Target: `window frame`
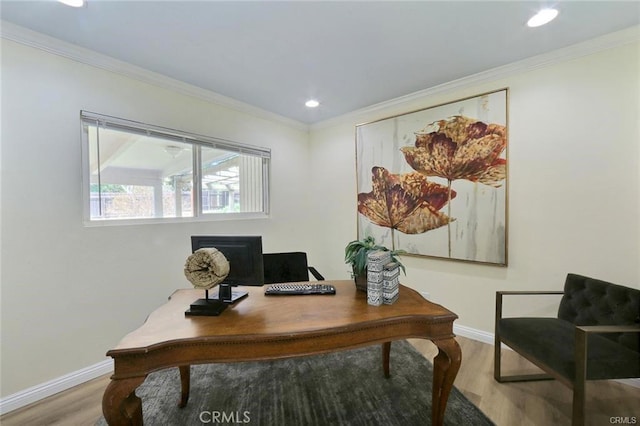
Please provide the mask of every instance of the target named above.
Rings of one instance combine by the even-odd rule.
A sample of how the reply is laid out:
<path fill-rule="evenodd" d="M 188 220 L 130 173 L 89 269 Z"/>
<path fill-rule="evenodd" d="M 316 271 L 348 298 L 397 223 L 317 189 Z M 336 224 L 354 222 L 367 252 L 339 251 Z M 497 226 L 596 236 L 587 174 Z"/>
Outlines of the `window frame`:
<path fill-rule="evenodd" d="M 202 222 L 265 218 L 269 217 L 270 209 L 270 175 L 271 149 L 232 141 L 139 122 L 87 111 L 81 109 L 80 113 L 81 135 L 81 147 L 83 222 L 85 226 L 109 226 L 172 223 Z M 94 126 L 148 136 L 161 138 L 166 140 L 189 144 L 192 146 L 192 178 L 193 182 L 192 199 L 193 216 L 187 217 L 106 218 L 96 219 L 91 219 L 91 192 L 90 151 L 88 130 L 90 126 Z M 235 212 L 203 213 L 202 208 L 202 158 L 201 151 L 203 147 L 210 148 L 254 156 L 262 159 L 262 212 Z"/>

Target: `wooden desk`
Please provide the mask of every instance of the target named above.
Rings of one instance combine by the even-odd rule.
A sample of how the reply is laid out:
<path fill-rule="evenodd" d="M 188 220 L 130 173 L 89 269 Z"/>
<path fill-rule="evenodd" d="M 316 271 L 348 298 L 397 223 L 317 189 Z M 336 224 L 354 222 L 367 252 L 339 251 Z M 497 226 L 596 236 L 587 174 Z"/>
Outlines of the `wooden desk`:
<path fill-rule="evenodd" d="M 185 316 L 184 312 L 204 292 L 191 289 L 177 290 L 166 304 L 154 311 L 140 328 L 125 336 L 115 348 L 106 353 L 114 359 L 115 371 L 104 394 L 102 404 L 104 416 L 110 426 L 143 424 L 141 400 L 135 395 L 135 390 L 151 372 L 171 367 L 180 367 L 182 387 L 182 399 L 179 405 L 184 406 L 189 398 L 189 365 L 203 363 L 249 361 L 285 358 L 329 352 L 360 347 L 378 343 L 382 344 L 384 373 L 389 376 L 389 357 L 391 341 L 408 338 L 424 338 L 433 341 L 440 350 L 434 361 L 432 424 L 442 426 L 448 397 L 461 362 L 461 350 L 453 335 L 453 322 L 458 316 L 441 306 L 427 301 L 414 290 L 401 286 L 399 299 L 395 304 L 376 307 L 367 304 L 365 293 L 356 291 L 353 281 L 329 281 L 338 289 L 335 296 L 264 296 L 262 287 L 247 287 L 250 296 L 228 308 L 218 317 Z"/>

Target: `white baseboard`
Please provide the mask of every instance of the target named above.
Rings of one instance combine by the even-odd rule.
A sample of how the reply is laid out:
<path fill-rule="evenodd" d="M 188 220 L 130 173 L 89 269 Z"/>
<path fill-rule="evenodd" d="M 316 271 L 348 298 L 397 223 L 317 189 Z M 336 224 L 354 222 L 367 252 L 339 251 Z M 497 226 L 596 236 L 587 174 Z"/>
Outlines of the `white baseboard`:
<path fill-rule="evenodd" d="M 0 399 L 0 415 L 4 414 L 23 407 L 48 397 L 106 374 L 113 373 L 113 359 L 108 359 L 93 365 L 49 381 L 32 387 Z"/>
<path fill-rule="evenodd" d="M 4 414 L 38 401 L 93 379 L 113 372 L 113 360 L 109 359 L 77 371 L 47 382 L 37 385 L 4 398 L 0 399 L 0 415 Z M 454 324 L 454 331 L 457 335 L 485 343 L 490 345 L 494 345 L 494 334 L 462 325 Z M 640 388 L 640 379 L 626 379 L 617 381 L 631 386 Z"/>
<path fill-rule="evenodd" d="M 454 324 L 454 333 L 461 336 L 492 345 L 494 344 L 494 334 L 484 331 L 475 329 L 462 325 Z"/>

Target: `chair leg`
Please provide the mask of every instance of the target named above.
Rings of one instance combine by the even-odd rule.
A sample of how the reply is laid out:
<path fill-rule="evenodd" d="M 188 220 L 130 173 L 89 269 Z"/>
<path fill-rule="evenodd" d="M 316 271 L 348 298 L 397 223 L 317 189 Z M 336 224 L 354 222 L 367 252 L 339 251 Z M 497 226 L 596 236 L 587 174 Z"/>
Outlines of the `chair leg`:
<path fill-rule="evenodd" d="M 576 382 L 573 392 L 572 424 L 572 426 L 584 426 L 585 422 L 585 400 L 586 394 L 585 389 L 585 385 L 584 381 L 580 387 Z"/>
<path fill-rule="evenodd" d="M 585 408 L 586 386 L 587 354 L 587 333 L 576 326 L 575 337 L 575 350 L 574 354 L 575 364 L 575 376 L 573 388 L 572 426 L 583 426 L 585 422 Z"/>
<path fill-rule="evenodd" d="M 494 349 L 494 379 L 499 382 L 503 381 L 502 380 L 501 375 L 501 342 L 497 327 L 497 325 L 495 330 Z"/>

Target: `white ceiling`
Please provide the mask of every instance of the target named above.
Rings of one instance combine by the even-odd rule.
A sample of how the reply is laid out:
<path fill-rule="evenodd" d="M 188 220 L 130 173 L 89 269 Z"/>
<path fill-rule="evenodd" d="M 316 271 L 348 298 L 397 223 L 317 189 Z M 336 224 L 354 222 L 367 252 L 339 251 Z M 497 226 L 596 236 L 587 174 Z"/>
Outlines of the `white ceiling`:
<path fill-rule="evenodd" d="M 124 1 L 88 0 L 88 6 L 76 9 L 52 1 L 0 0 L 0 15 L 3 20 L 48 35 L 304 123 L 313 123 L 503 65 L 564 47 L 605 34 L 640 24 L 640 1 L 554 1 L 561 14 L 545 27 L 530 29 L 524 24 L 545 1 L 418 1 L 412 2 L 346 1 L 236 2 L 208 1 Z M 318 98 L 322 105 L 312 111 L 302 105 L 310 97 Z"/>

